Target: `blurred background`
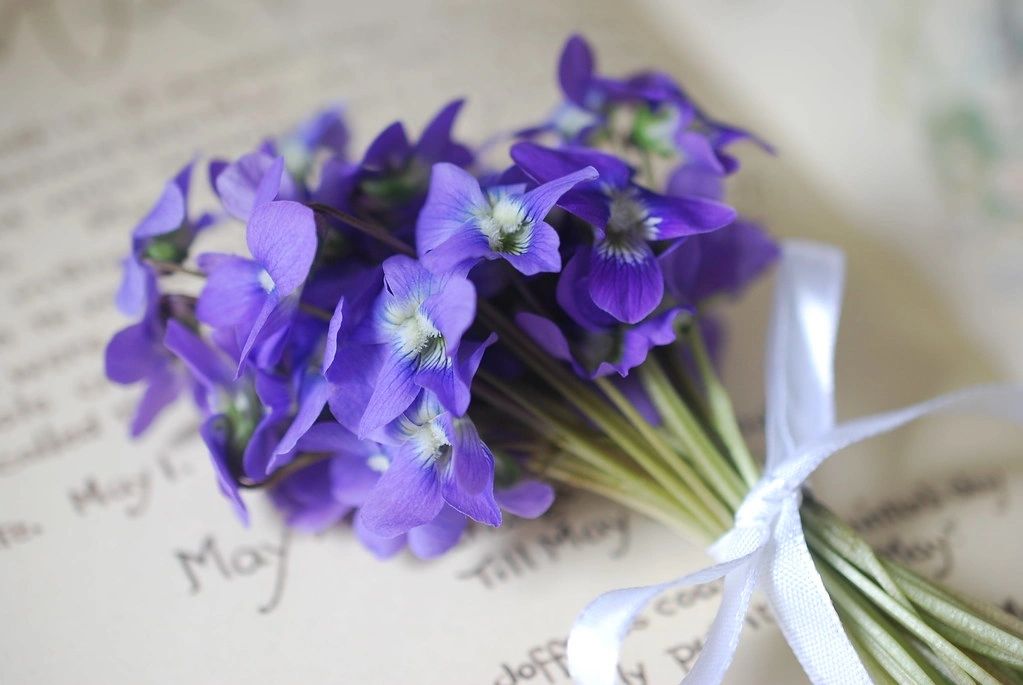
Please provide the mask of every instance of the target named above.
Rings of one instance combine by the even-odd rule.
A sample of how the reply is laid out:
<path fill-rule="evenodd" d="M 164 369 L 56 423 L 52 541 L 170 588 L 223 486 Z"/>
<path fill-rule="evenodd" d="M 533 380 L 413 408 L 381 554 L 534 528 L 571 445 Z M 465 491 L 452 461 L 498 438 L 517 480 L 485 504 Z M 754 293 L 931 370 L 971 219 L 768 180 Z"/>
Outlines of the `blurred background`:
<path fill-rule="evenodd" d="M 169 173 L 197 154 L 231 157 L 247 150 L 265 134 L 286 129 L 318 106 L 340 101 L 347 108 L 357 151 L 395 118 L 417 131 L 438 106 L 459 95 L 469 99 L 457 130 L 468 141 L 534 121 L 557 101 L 556 58 L 567 35 L 582 31 L 596 47 L 601 69 L 616 75 L 650 65 L 673 73 L 713 115 L 751 129 L 777 147 L 777 156 L 741 149 L 746 168 L 730 190 L 745 213 L 762 220 L 776 235 L 828 239 L 849 254 L 849 287 L 839 346 L 838 393 L 840 416 L 880 411 L 971 382 L 1023 378 L 1023 7 L 1017 0 L 731 0 L 352 2 L 319 0 L 0 0 L 0 285 L 6 295 L 0 326 L 0 579 L 5 587 L 0 612 L 20 619 L 0 629 L 0 681 L 9 682 L 265 682 L 293 677 L 296 659 L 328 682 L 502 683 L 502 666 L 567 629 L 575 610 L 598 590 L 676 575 L 681 560 L 668 533 L 636 523 L 629 564 L 615 563 L 604 550 L 582 551 L 498 597 L 458 580 L 468 557 L 425 568 L 375 563 L 342 538 L 303 549 L 292 563 L 285 604 L 273 553 L 247 573 L 228 572 L 195 586 L 179 560 L 214 539 L 226 556 L 281 543 L 271 513 L 241 532 L 213 490 L 192 415 L 179 411 L 139 444 L 128 443 L 123 425 L 136 397 L 103 379 L 100 354 L 110 333 L 124 324 L 111 303 L 130 229 L 152 203 Z M 957 426 L 903 432 L 826 467 L 818 487 L 841 510 L 855 515 L 872 496 L 957 470 L 964 462 L 1017 484 L 1020 461 L 999 430 Z M 1021 549 L 990 542 L 1022 515 L 977 503 L 955 538 L 965 558 L 954 576 L 962 588 L 985 594 L 994 568 L 1019 574 Z M 761 412 L 760 353 L 770 283 L 731 312 L 733 335 L 726 376 L 744 415 Z M 776 635 L 746 646 L 736 683 L 766 663 L 798 679 Z M 473 621 L 504 616 L 501 639 L 478 647 Z M 947 515 L 922 521 L 923 539 L 940 539 Z M 398 630 L 426 637 L 412 647 L 380 640 Z M 509 538 L 493 538 L 466 554 L 500 554 Z M 698 633 L 709 607 L 682 631 Z M 192 181 L 204 201 L 209 194 L 200 175 Z M 357 581 L 339 584 L 340 567 Z M 894 460 L 905 452 L 931 458 Z"/>

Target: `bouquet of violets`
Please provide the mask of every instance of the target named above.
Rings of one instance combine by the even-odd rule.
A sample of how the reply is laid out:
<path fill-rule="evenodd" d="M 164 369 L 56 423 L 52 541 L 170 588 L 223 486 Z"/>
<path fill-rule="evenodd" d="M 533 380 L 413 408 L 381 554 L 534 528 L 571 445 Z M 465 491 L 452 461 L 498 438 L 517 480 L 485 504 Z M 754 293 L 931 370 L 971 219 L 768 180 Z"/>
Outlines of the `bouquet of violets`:
<path fill-rule="evenodd" d="M 113 382 L 146 386 L 130 430 L 137 435 L 182 394 L 196 402 L 218 486 L 243 521 L 248 520 L 242 491 L 265 490 L 292 527 L 313 531 L 348 523 L 371 553 L 385 559 L 406 547 L 420 558 L 436 557 L 456 545 L 470 522 L 500 527 L 504 516 L 539 517 L 552 505 L 555 485 L 591 491 L 654 518 L 692 540 L 707 542 L 718 564 L 663 585 L 610 592 L 587 607 L 572 630 L 568 658 L 578 683 L 613 683 L 619 645 L 644 603 L 671 585 L 725 580 L 722 606 L 688 682 L 718 682 L 729 665 L 752 591 L 763 587 L 792 648 L 814 683 L 1023 683 L 1023 624 L 994 608 L 966 598 L 876 554 L 801 485 L 818 464 L 844 446 L 935 411 L 981 411 L 1023 419 L 1021 392 L 1007 387 L 973 389 L 890 413 L 835 426 L 830 365 L 841 289 L 841 258 L 830 248 L 800 242 L 781 246 L 723 201 L 725 181 L 740 168 L 730 149 L 741 140 L 770 149 L 752 134 L 709 117 L 669 75 L 651 70 L 616 79 L 601 75 L 586 41 L 573 36 L 564 47 L 557 73 L 565 99 L 546 119 L 518 132 L 496 133 L 488 147 L 474 149 L 451 137 L 461 100 L 445 105 L 414 143 L 399 122 L 382 130 L 359 160 L 348 155 L 348 129 L 340 109 L 330 109 L 233 161 L 211 160 L 208 179 L 222 206 L 197 218 L 187 209 L 192 162 L 169 181 L 155 206 L 134 229 L 117 303 L 139 321 L 117 333 L 106 348 L 106 372 Z M 722 330 L 711 314 L 715 301 L 737 294 L 781 257 L 768 356 L 767 456 L 762 462 L 750 453 L 714 365 Z M 245 235 L 248 255 L 192 251 L 205 232 L 220 226 Z"/>

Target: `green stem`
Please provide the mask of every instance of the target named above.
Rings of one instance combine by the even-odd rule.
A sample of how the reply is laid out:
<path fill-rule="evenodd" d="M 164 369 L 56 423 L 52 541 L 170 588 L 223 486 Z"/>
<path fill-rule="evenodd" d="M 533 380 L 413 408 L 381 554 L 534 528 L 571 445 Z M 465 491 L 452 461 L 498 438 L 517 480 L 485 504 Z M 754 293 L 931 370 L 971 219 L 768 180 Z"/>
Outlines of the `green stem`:
<path fill-rule="evenodd" d="M 749 488 L 753 487 L 759 479 L 759 471 L 742 435 L 734 409 L 728 394 L 716 372 L 697 324 L 693 321 L 684 331 L 704 384 L 711 418 L 736 465 L 737 469 Z"/>
<path fill-rule="evenodd" d="M 641 382 L 668 427 L 682 444 L 700 471 L 712 483 L 734 512 L 745 497 L 747 489 L 705 433 L 704 429 L 685 403 L 675 392 L 663 369 L 655 358 L 649 357 L 638 370 Z"/>

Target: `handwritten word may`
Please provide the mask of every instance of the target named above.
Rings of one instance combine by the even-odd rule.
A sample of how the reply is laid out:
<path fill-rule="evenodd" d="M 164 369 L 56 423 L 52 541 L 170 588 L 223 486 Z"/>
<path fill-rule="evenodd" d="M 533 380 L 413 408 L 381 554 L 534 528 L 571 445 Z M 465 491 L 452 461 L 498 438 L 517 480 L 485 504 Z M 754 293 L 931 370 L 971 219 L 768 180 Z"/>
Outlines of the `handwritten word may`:
<path fill-rule="evenodd" d="M 175 550 L 174 555 L 187 581 L 190 595 L 198 595 L 211 586 L 219 583 L 238 581 L 249 577 L 273 575 L 273 582 L 269 599 L 258 607 L 260 613 L 269 613 L 277 607 L 282 597 L 286 575 L 290 539 L 286 529 L 279 543 L 240 544 L 229 547 L 223 545 L 212 535 L 205 536 L 196 548 L 188 550 Z"/>
<path fill-rule="evenodd" d="M 95 510 L 117 509 L 130 518 L 138 517 L 147 511 L 151 499 L 154 483 L 158 481 L 173 483 L 192 472 L 186 463 L 178 462 L 167 456 L 162 456 L 157 459 L 155 469 L 144 468 L 134 472 L 101 479 L 95 476 L 86 477 L 80 485 L 68 491 L 69 502 L 76 514 L 83 516 Z"/>

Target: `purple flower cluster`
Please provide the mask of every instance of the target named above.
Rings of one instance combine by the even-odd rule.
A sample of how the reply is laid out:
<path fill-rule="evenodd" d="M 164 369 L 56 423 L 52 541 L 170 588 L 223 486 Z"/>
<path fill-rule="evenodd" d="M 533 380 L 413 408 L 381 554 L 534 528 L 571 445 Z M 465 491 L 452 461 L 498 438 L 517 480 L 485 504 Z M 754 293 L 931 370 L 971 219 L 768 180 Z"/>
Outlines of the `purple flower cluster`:
<path fill-rule="evenodd" d="M 500 526 L 503 513 L 536 518 L 549 508 L 555 494 L 537 466 L 550 449 L 543 432 L 516 418 L 511 399 L 549 392 L 536 364 L 563 366 L 581 383 L 612 376 L 645 416 L 649 402 L 628 376 L 657 348 L 669 349 L 697 309 L 716 296 L 735 294 L 771 263 L 776 246 L 759 228 L 722 201 L 724 182 L 739 167 L 729 148 L 750 134 L 710 120 L 669 76 L 653 71 L 616 79 L 597 74 L 591 48 L 575 36 L 564 47 L 558 73 L 565 100 L 547 120 L 518 132 L 505 160 L 494 163 L 452 136 L 461 100 L 444 106 L 413 144 L 401 123 L 389 125 L 356 160 L 348 155 L 349 133 L 341 108 L 326 109 L 284 137 L 269 139 L 234 161 L 213 160 L 208 178 L 222 208 L 192 221 L 187 210 L 192 162 L 168 183 L 154 208 L 135 228 L 118 298 L 120 309 L 140 320 L 114 335 L 107 349 L 107 374 L 113 382 L 146 385 L 131 432 L 140 434 L 164 407 L 187 391 L 203 414 L 200 432 L 209 450 L 219 487 L 243 519 L 248 516 L 240 491 L 264 487 L 292 526 L 313 531 L 349 520 L 363 544 L 382 558 L 407 546 L 417 557 L 434 557 L 456 545 L 469 521 Z M 202 251 L 206 228 L 218 222 L 235 232 L 243 222 L 247 255 Z M 167 284 L 195 278 L 192 294 L 167 292 Z M 673 167 L 663 182 L 653 178 L 653 163 Z"/>

